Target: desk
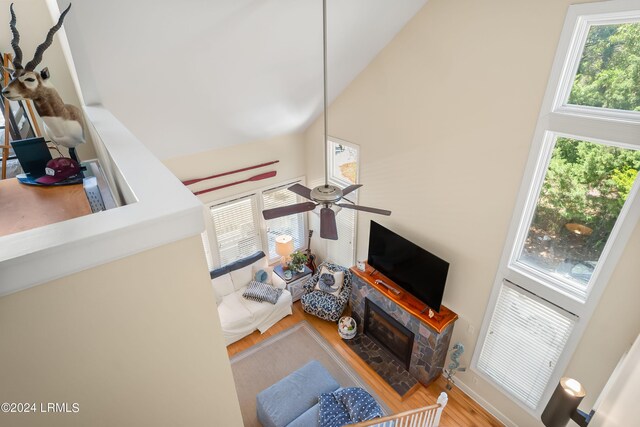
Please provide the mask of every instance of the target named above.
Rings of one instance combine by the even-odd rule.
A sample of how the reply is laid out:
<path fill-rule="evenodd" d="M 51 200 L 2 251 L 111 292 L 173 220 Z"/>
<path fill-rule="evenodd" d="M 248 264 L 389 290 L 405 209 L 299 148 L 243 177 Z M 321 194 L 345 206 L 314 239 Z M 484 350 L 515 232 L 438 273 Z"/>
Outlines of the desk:
<path fill-rule="evenodd" d="M 21 184 L 15 179 L 0 180 L 0 237 L 90 214 L 91 210 L 82 184 L 63 186 L 34 186 Z"/>

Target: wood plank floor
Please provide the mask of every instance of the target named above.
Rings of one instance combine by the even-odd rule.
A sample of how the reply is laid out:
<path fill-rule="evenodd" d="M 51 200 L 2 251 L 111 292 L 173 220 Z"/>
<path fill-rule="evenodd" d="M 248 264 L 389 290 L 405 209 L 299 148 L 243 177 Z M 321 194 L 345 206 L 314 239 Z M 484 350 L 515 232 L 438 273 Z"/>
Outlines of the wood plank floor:
<path fill-rule="evenodd" d="M 441 427 L 490 427 L 503 425 L 479 405 L 456 387 L 451 390 L 445 390 L 445 380 L 440 378 L 428 387 L 419 386 L 418 390 L 402 402 L 399 397 L 392 388 L 388 385 L 361 359 L 344 343 L 337 333 L 336 324 L 304 313 L 299 301 L 293 304 L 293 315 L 285 318 L 261 335 L 258 331 L 227 347 L 230 357 L 254 345 L 259 342 L 284 330 L 303 320 L 308 321 L 356 371 L 386 403 L 393 412 L 400 412 L 428 405 L 434 404 L 442 391 L 447 392 L 449 399 L 441 421 Z"/>

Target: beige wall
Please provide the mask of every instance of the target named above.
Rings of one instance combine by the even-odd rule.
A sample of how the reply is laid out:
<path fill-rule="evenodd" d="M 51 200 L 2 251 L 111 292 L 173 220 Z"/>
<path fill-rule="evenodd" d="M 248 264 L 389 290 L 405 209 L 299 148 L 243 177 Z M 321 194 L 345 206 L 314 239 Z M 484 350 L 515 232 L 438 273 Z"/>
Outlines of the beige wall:
<path fill-rule="evenodd" d="M 431 0 L 403 30 L 355 80 L 330 107 L 328 134 L 361 145 L 360 181 L 364 184 L 360 197 L 360 204 L 391 209 L 394 213 L 388 218 L 360 213 L 356 258 L 366 259 L 369 219 L 375 219 L 452 263 L 443 303 L 461 315 L 452 338 L 465 344 L 465 364 L 469 364 L 493 284 L 561 30 L 568 5 L 577 2 L 570 0 L 513 1 L 509 0 L 465 1 Z M 585 408 L 594 401 L 620 356 L 640 330 L 640 311 L 634 307 L 640 296 L 637 278 L 640 274 L 640 227 L 637 227 L 567 371 L 584 383 L 590 395 L 585 399 Z M 490 385 L 469 372 L 459 378 L 489 403 L 519 426 L 540 425 L 533 418 Z M 321 122 L 317 122 L 306 132 L 308 179 L 312 181 L 322 176 Z"/>
<path fill-rule="evenodd" d="M 45 40 L 47 32 L 54 24 L 45 0 L 0 0 L 0 16 L 4 17 L 0 26 L 0 52 L 14 54 L 11 45 L 12 37 L 8 23 L 10 19 L 9 6 L 13 2 L 17 20 L 16 26 L 20 34 L 20 46 L 23 52 L 23 66 L 31 60 L 37 46 Z M 65 103 L 80 106 L 80 102 L 57 34 L 53 43 L 45 52 L 42 61 L 36 69 L 38 71 L 45 67 L 49 68 L 51 75 L 51 81 L 60 94 Z M 79 158 L 83 160 L 95 158 L 95 152 L 86 131 L 87 143 L 83 144 L 77 149 Z M 36 114 L 42 133 L 44 130 L 41 119 Z M 64 155 L 67 149 L 62 149 Z M 73 15 L 73 8 L 69 13 Z"/>
<path fill-rule="evenodd" d="M 293 134 L 246 144 L 238 145 L 182 157 L 176 157 L 164 161 L 165 166 L 182 181 L 226 172 L 272 161 L 279 160 L 276 164 L 197 183 L 189 187 L 193 192 L 249 178 L 264 172 L 276 170 L 278 174 L 272 178 L 244 183 L 207 193 L 199 196 L 200 200 L 205 203 L 243 193 L 306 175 L 304 139 L 302 135 Z"/>
<path fill-rule="evenodd" d="M 192 237 L 1 298 L 0 309 L 0 402 L 78 402 L 78 414 L 0 414 L 0 425 L 23 426 L 174 426 L 178 425 L 201 426 L 241 426 L 242 422 L 233 380 L 199 238 Z"/>

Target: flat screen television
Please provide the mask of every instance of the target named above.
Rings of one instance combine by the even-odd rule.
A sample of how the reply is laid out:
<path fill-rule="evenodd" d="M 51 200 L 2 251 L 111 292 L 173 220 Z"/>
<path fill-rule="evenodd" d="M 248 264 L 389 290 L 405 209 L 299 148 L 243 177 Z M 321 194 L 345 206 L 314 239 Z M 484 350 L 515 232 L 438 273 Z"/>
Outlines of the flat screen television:
<path fill-rule="evenodd" d="M 442 300 L 449 267 L 449 263 L 390 230 L 371 220 L 369 240 L 368 259 L 369 265 L 386 276 L 409 293 L 423 302 L 434 311 L 439 312 Z"/>

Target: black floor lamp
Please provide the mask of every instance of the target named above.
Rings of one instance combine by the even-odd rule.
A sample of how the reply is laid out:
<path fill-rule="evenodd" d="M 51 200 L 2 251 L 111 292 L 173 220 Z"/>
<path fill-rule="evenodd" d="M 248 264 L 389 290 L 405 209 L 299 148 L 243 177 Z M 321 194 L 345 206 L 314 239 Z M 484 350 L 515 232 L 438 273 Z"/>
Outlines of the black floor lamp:
<path fill-rule="evenodd" d="M 584 387 L 576 380 L 564 376 L 560 381 L 544 410 L 541 416 L 541 420 L 546 427 L 565 427 L 569 421 L 571 419 L 582 427 L 586 427 L 591 419 L 595 411 L 592 410 L 588 415 L 577 408 L 586 394 Z"/>

